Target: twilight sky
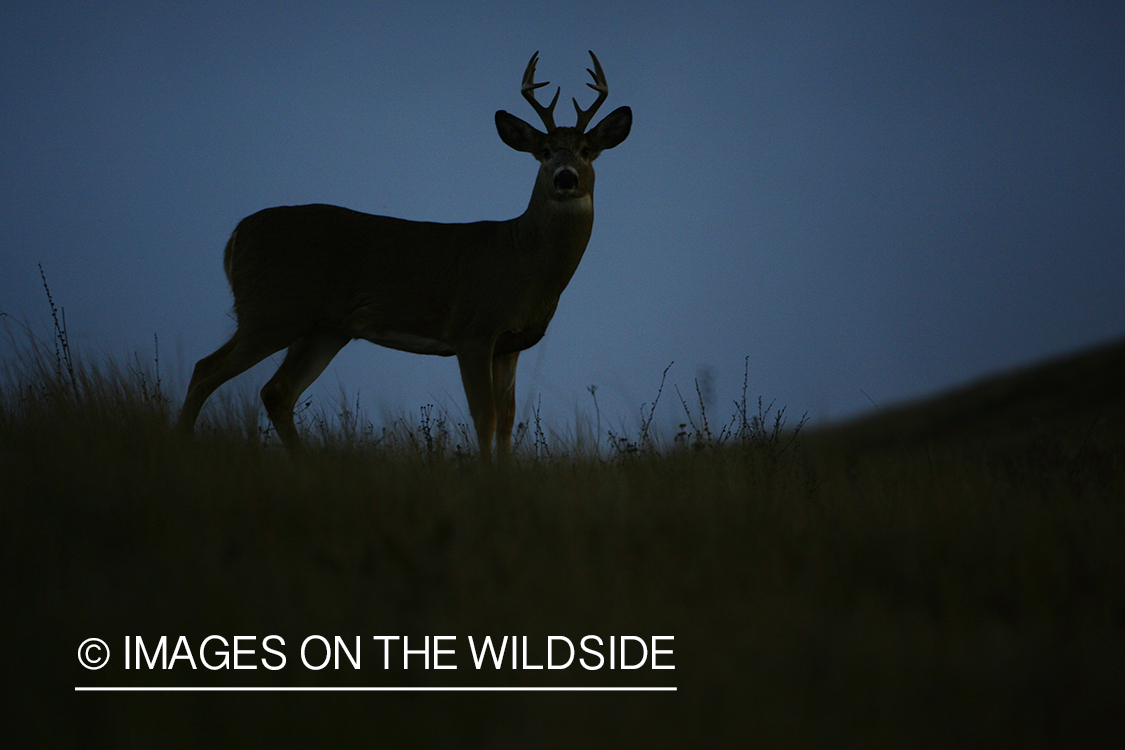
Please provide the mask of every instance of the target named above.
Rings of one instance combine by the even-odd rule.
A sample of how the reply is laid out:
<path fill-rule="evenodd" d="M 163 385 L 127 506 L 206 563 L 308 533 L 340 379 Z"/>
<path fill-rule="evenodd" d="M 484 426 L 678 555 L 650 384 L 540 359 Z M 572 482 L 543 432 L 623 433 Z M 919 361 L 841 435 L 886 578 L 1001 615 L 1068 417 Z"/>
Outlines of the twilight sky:
<path fill-rule="evenodd" d="M 974 378 L 1125 336 L 1125 4 L 1104 2 L 811 2 L 386 3 L 98 2 L 9 3 L 0 32 L 0 310 L 49 338 L 50 320 L 36 264 L 42 262 L 57 303 L 65 306 L 73 346 L 88 357 L 151 358 L 155 333 L 173 396 L 181 399 L 194 362 L 217 348 L 234 329 L 220 255 L 237 220 L 266 206 L 321 202 L 405 218 L 448 222 L 512 218 L 526 207 L 537 164 L 502 144 L 492 122 L 497 108 L 537 122 L 518 89 L 530 53 L 540 50 L 538 78 L 562 86 L 559 121 L 572 124 L 571 95 L 589 105 L 587 49 L 597 52 L 611 86 L 602 114 L 631 105 L 635 123 L 628 141 L 599 158 L 594 236 L 545 339 L 522 356 L 517 392 L 522 414 L 541 398 L 543 418 L 558 429 L 593 407 L 586 387 L 596 385 L 603 420 L 634 429 L 639 408 L 655 396 L 662 370 L 674 360 L 657 423 L 682 422 L 672 383 L 687 395 L 701 373 L 713 378 L 713 419 L 729 416 L 749 356 L 749 392 L 819 422 L 929 394 Z M 309 392 L 330 401 L 343 390 L 376 418 L 436 403 L 468 421 L 455 360 L 406 354 L 355 341 Z M 258 390 L 276 365 L 266 363 L 226 387 Z"/>

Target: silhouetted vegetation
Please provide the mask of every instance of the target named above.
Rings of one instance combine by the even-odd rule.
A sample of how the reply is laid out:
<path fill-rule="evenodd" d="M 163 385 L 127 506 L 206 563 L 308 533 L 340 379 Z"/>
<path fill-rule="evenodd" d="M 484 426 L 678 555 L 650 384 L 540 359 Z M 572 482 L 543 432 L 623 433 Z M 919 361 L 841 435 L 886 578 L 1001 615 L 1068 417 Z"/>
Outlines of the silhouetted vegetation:
<path fill-rule="evenodd" d="M 11 326 L 0 410 L 0 505 L 9 643 L 17 738 L 80 747 L 412 745 L 510 747 L 938 746 L 1098 746 L 1120 737 L 1125 665 L 1125 345 L 1119 344 L 828 430 L 787 426 L 783 410 L 742 395 L 721 425 L 697 397 L 678 395 L 686 416 L 681 431 L 662 443 L 647 422 L 632 436 L 606 430 L 568 444 L 548 438 L 537 416 L 524 426 L 516 461 L 497 467 L 474 461 L 465 428 L 431 408 L 376 430 L 343 400 L 333 416 L 303 415 L 310 450 L 297 461 L 282 452 L 252 403 L 228 402 L 190 442 L 169 431 L 178 400 L 164 390 L 157 363 L 91 364 L 72 359 L 67 345 L 22 344 Z M 79 642 L 94 635 L 119 648 L 125 636 L 203 638 L 211 634 L 351 637 L 383 635 L 530 636 L 674 635 L 674 671 L 475 670 L 462 653 L 458 670 L 190 670 L 84 670 L 74 662 Z M 675 685 L 676 693 L 202 694 L 74 694 L 74 685 Z"/>

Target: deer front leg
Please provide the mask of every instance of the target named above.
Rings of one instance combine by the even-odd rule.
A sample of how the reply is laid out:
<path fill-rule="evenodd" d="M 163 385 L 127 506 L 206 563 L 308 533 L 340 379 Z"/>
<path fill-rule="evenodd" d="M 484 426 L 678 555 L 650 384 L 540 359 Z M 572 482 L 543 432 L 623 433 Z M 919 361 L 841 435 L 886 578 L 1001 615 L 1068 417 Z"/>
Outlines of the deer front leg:
<path fill-rule="evenodd" d="M 504 460 L 510 455 L 511 445 L 511 437 L 515 416 L 515 381 L 519 352 L 494 356 L 492 364 L 492 374 L 494 398 L 496 413 L 496 439 L 498 456 Z"/>
<path fill-rule="evenodd" d="M 463 347 L 456 353 L 464 389 L 475 428 L 481 457 L 484 462 L 490 462 L 493 437 L 496 429 L 496 416 L 497 412 L 493 384 L 493 355 L 494 339 L 486 342 L 474 342 Z"/>

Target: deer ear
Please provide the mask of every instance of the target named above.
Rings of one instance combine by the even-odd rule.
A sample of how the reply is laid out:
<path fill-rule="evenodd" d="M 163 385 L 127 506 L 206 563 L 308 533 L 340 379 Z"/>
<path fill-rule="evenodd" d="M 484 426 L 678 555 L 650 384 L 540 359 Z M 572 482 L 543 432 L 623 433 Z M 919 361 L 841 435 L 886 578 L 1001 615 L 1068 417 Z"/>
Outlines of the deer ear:
<path fill-rule="evenodd" d="M 622 106 L 612 112 L 599 122 L 587 135 L 595 147 L 599 151 L 612 148 L 621 143 L 630 133 L 632 120 L 631 109 L 627 106 Z"/>
<path fill-rule="evenodd" d="M 536 150 L 540 141 L 545 135 L 534 127 L 515 116 L 503 110 L 495 112 L 496 126 L 501 140 L 510 147 L 518 151 L 532 153 Z"/>

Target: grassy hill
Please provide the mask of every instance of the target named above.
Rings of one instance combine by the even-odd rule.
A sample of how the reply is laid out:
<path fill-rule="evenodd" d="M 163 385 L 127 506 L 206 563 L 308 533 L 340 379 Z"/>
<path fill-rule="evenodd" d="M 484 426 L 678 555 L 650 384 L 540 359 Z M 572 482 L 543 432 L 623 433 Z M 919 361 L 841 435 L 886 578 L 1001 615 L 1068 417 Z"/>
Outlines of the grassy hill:
<path fill-rule="evenodd" d="M 71 368 L 66 357 L 26 357 L 9 368 L 0 406 L 0 512 L 9 684 L 17 694 L 3 708 L 11 739 L 61 747 L 430 745 L 442 747 L 929 746 L 1094 747 L 1122 738 L 1125 670 L 1125 344 L 1120 343 L 832 428 L 793 435 L 778 419 L 746 409 L 720 439 L 701 427 L 671 447 L 625 438 L 611 456 L 556 445 L 550 456 L 482 467 L 455 449 L 448 434 L 429 423 L 378 445 L 338 432 L 296 461 L 258 439 L 255 423 L 233 408 L 194 442 L 177 441 L 168 429 L 173 408 L 154 375 L 141 367 Z M 545 663 L 547 637 L 675 636 L 662 660 L 676 669 L 568 669 L 475 668 L 467 639 L 527 635 L 530 665 Z M 677 692 L 199 693 L 74 693 L 74 686 L 669 687 Z M 362 669 L 301 666 L 300 643 L 311 634 L 362 642 Z M 419 654 L 403 670 L 398 650 L 383 669 L 383 645 L 372 636 L 407 636 L 413 650 L 428 636 L 456 636 L 443 659 L 457 670 L 425 669 Z M 209 635 L 256 637 L 242 661 L 258 668 L 210 670 L 199 662 Z M 150 656 L 163 634 L 170 657 L 180 635 L 191 652 L 166 669 L 124 669 L 125 638 L 141 637 Z M 75 663 L 76 648 L 89 637 L 104 638 L 112 654 L 108 667 L 92 672 Z M 284 638 L 285 668 L 267 669 L 266 635 Z M 207 659 L 221 661 L 214 639 Z"/>

